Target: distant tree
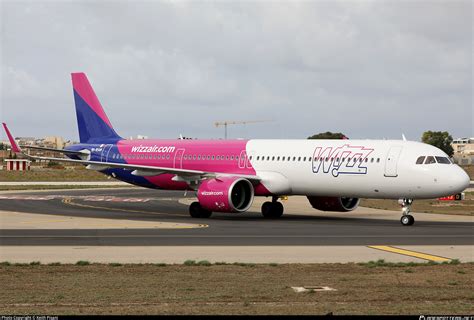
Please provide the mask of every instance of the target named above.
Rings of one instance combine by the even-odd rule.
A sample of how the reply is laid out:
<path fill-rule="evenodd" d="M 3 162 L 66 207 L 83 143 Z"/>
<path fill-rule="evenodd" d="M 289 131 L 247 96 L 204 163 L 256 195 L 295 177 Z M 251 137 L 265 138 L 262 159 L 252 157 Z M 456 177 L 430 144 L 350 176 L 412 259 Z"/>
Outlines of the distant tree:
<path fill-rule="evenodd" d="M 6 146 L 2 143 L 0 143 L 0 150 L 6 150 Z"/>
<path fill-rule="evenodd" d="M 422 136 L 422 142 L 432 145 L 444 151 L 447 155 L 451 157 L 454 153 L 454 151 L 451 144 L 453 142 L 453 138 L 452 137 L 448 132 L 444 131 L 445 132 L 437 131 L 425 131 Z"/>
<path fill-rule="evenodd" d="M 335 133 L 327 131 L 327 132 L 315 134 L 315 135 L 308 137 L 308 139 L 347 139 L 347 138 L 344 134 L 339 132 Z"/>

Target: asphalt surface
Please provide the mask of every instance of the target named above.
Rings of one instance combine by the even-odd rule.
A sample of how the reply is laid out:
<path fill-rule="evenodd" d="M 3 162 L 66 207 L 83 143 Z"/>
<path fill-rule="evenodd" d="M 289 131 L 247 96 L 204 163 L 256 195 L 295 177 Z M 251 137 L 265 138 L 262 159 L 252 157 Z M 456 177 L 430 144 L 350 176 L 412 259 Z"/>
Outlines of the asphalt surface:
<path fill-rule="evenodd" d="M 329 216 L 315 210 L 315 216 L 300 215 L 296 211 L 277 220 L 265 220 L 259 212 L 249 212 L 241 214 L 215 214 L 209 219 L 193 219 L 189 216 L 187 206 L 177 201 L 184 196 L 182 192 L 161 191 L 142 189 L 109 189 L 111 190 L 63 191 L 52 191 L 30 194 L 18 192 L 20 199 L 0 199 L 0 210 L 64 216 L 116 219 L 125 219 L 139 221 L 153 221 L 208 224 L 207 228 L 183 229 L 21 229 L 0 229 L 0 245 L 5 246 L 16 245 L 33 246 L 37 245 L 68 246 L 201 246 L 213 245 L 237 246 L 268 245 L 355 245 L 472 245 L 474 241 L 474 223 L 466 222 L 445 222 L 417 221 L 412 227 L 405 227 L 395 220 L 360 218 L 349 213 L 343 217 Z M 20 195 L 36 196 L 51 195 L 57 196 L 44 200 L 28 200 Z M 129 200 L 118 202 L 96 199 L 101 196 L 111 196 Z M 83 196 L 92 196 L 97 198 L 91 201 Z M 63 199 L 70 199 L 69 204 Z"/>

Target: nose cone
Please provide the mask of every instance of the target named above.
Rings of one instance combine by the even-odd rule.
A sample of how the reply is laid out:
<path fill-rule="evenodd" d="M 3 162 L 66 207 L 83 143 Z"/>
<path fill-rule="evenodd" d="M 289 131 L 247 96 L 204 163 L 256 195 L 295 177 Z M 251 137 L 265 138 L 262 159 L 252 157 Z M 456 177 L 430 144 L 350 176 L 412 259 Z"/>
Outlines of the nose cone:
<path fill-rule="evenodd" d="M 457 192 L 461 192 L 463 191 L 470 186 L 470 178 L 466 172 L 461 168 L 457 166 L 456 167 L 456 171 L 454 176 L 452 177 L 453 181 L 453 187 L 456 191 Z"/>

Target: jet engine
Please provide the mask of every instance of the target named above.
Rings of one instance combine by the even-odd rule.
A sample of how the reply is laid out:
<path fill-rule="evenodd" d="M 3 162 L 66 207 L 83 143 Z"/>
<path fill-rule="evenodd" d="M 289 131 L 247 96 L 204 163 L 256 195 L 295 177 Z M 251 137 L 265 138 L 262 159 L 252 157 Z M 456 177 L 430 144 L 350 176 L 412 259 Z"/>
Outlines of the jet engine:
<path fill-rule="evenodd" d="M 360 200 L 359 198 L 339 197 L 327 197 L 307 196 L 308 199 L 313 208 L 323 211 L 347 212 L 348 212 L 357 208 L 359 204 Z"/>
<path fill-rule="evenodd" d="M 219 177 L 212 179 L 204 180 L 198 188 L 197 196 L 200 204 L 205 210 L 216 212 L 243 212 L 249 209 L 253 201 L 254 195 L 254 189 L 252 183 L 247 179 L 236 177 Z"/>

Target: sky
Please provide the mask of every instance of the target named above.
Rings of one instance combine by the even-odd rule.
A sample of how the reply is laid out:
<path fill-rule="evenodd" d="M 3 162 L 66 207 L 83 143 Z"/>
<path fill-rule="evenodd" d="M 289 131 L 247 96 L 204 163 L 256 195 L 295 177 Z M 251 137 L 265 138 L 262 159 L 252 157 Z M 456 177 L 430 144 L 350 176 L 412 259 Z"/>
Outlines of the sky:
<path fill-rule="evenodd" d="M 15 136 L 59 136 L 78 141 L 70 72 L 85 72 L 117 132 L 124 137 L 143 135 L 155 138 L 176 138 L 180 134 L 201 139 L 224 137 L 224 128 L 215 128 L 214 121 L 269 120 L 262 123 L 229 126 L 229 138 L 304 138 L 323 131 L 343 132 L 351 139 L 401 138 L 402 133 L 410 140 L 419 140 L 425 130 L 448 131 L 455 137 L 474 137 L 473 88 L 473 5 L 471 1 L 367 1 L 94 1 L 14 1 L 0 0 L 1 68 L 0 93 L 0 121 L 8 123 Z"/>

